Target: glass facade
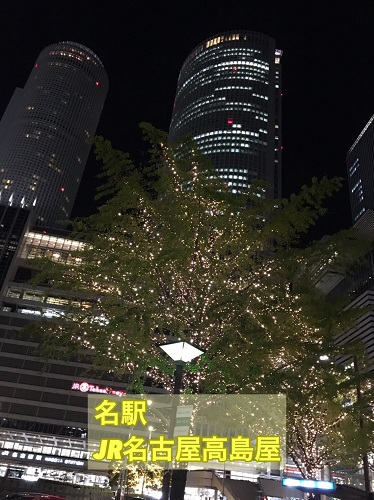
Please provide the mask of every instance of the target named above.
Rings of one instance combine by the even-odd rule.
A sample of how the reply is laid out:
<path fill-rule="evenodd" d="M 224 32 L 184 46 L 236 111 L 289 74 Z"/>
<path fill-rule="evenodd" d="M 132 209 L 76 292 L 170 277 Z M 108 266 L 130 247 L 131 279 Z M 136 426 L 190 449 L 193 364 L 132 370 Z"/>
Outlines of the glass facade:
<path fill-rule="evenodd" d="M 70 215 L 90 149 L 89 139 L 94 136 L 108 89 L 108 78 L 102 63 L 91 50 L 79 44 L 71 42 L 61 42 L 44 49 L 39 56 L 23 89 L 16 89 L 0 123 L 0 202 L 12 206 L 34 208 L 38 216 L 37 225 L 55 227 L 58 221 L 66 220 Z"/>
<path fill-rule="evenodd" d="M 360 134 L 350 149 L 347 154 L 347 164 L 348 180 L 350 192 L 350 198 L 353 224 L 355 224 L 365 215 L 368 223 L 372 227 L 368 228 L 372 233 L 373 229 L 372 213 L 366 216 L 366 212 L 372 212 L 374 208 L 374 115 L 373 115 Z"/>
<path fill-rule="evenodd" d="M 3 285 L 13 260 L 17 252 L 17 250 L 26 229 L 30 213 L 27 209 L 25 209 L 0 205 L 0 287 Z"/>
<path fill-rule="evenodd" d="M 170 142 L 176 142 L 185 136 L 192 136 L 201 151 L 210 157 L 217 172 L 233 192 L 239 192 L 250 184 L 252 179 L 264 179 L 270 187 L 269 197 L 276 198 L 281 196 L 281 61 L 282 51 L 275 49 L 275 40 L 264 34 L 248 31 L 238 31 L 219 34 L 205 41 L 192 51 L 186 60 L 180 73 L 169 133 Z"/>
<path fill-rule="evenodd" d="M 75 253 L 83 247 L 83 243 L 63 235 L 66 231 L 34 230 L 25 233 L 16 256 L 16 263 L 10 270 L 0 299 L 0 467 L 4 467 L 5 475 L 15 463 L 20 465 L 20 474 L 26 475 L 25 466 L 35 466 L 49 474 L 48 470 L 53 466 L 52 477 L 65 477 L 63 473 L 72 470 L 85 471 L 87 460 L 87 387 L 93 392 L 113 394 L 113 390 L 124 393 L 131 375 L 116 378 L 112 373 L 95 372 L 91 362 L 92 354 L 89 350 L 67 360 L 39 358 L 37 350 L 40 340 L 37 334 L 21 330 L 30 322 L 43 316 L 48 318 L 73 314 L 76 308 L 82 310 L 93 307 L 95 303 L 66 290 L 52 290 L 47 284 L 32 288 L 28 280 L 30 276 L 27 271 L 34 267 L 36 257 L 43 256 L 66 264 L 67 269 L 80 263 Z M 103 479 L 102 475 L 94 476 L 82 473 L 81 484 L 95 484 Z M 13 213 L 28 211 L 6 206 Z M 150 388 L 150 392 L 163 392 L 162 389 Z"/>

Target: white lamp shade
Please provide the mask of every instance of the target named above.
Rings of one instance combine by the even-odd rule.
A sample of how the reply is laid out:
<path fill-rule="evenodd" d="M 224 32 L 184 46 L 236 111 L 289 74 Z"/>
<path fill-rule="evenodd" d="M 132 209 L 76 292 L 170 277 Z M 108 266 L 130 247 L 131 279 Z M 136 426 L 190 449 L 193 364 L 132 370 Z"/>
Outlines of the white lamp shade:
<path fill-rule="evenodd" d="M 203 351 L 195 347 L 187 342 L 176 342 L 168 344 L 162 345 L 159 347 L 167 354 L 176 362 L 180 361 L 184 362 L 188 362 L 197 357 L 203 354 Z"/>

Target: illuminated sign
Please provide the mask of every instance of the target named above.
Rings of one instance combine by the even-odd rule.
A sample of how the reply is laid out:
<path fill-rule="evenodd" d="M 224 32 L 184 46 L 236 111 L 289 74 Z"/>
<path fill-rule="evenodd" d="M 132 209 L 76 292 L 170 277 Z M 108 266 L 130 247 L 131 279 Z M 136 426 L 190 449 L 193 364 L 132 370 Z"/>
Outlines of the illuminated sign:
<path fill-rule="evenodd" d="M 89 396 L 88 448 L 91 450 L 89 467 L 96 468 L 101 462 L 103 467 L 109 462 L 126 460 L 127 463 L 168 463 L 168 468 L 207 469 L 215 469 L 224 463 L 232 470 L 246 470 L 250 462 L 277 463 L 281 469 L 285 444 L 285 395 L 187 395 L 152 395 L 152 401 L 142 396 L 129 395 L 121 400 L 114 397 Z"/>
<path fill-rule="evenodd" d="M 42 462 L 47 462 L 51 463 L 67 465 L 84 466 L 85 462 L 81 460 L 70 459 L 51 456 L 47 456 L 40 454 L 32 453 L 18 452 L 7 450 L 3 450 L 0 452 L 0 456 L 19 459 L 26 460 L 34 460 Z"/>
<path fill-rule="evenodd" d="M 71 389 L 73 390 L 77 390 L 84 393 L 92 393 L 107 394 L 111 394 L 119 397 L 123 397 L 126 393 L 126 392 L 118 390 L 113 389 L 109 387 L 101 387 L 97 385 L 86 383 L 88 382 L 73 382 L 72 385 Z"/>
<path fill-rule="evenodd" d="M 335 489 L 335 483 L 328 481 L 315 480 L 305 479 L 283 478 L 282 481 L 282 485 L 285 486 L 298 487 L 308 489 L 333 490 Z"/>
<path fill-rule="evenodd" d="M 148 454 L 150 450 L 152 462 L 170 462 L 183 463 L 190 462 L 205 463 L 215 460 L 219 462 L 253 462 L 281 462 L 280 441 L 280 436 L 256 436 L 256 450 L 251 444 L 251 438 L 239 435 L 235 437 L 212 435 L 207 437 L 197 436 L 180 436 L 168 439 L 165 435 L 160 435 L 155 439 L 146 440 L 133 434 L 127 441 L 116 439 L 100 439 L 100 450 L 92 454 L 92 458 L 97 461 L 108 460 L 122 460 L 125 455 L 129 463 L 136 462 L 148 462 Z"/>

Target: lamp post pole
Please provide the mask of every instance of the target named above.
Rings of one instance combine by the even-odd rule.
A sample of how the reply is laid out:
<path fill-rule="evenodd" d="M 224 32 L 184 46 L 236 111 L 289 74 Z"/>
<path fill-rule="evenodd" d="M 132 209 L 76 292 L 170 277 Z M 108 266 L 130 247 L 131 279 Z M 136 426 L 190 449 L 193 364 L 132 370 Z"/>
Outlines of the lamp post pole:
<path fill-rule="evenodd" d="M 174 385 L 173 394 L 175 395 L 180 394 L 180 393 L 182 386 L 182 379 L 184 363 L 182 362 L 178 362 L 177 360 L 176 364 L 176 368 L 174 376 Z"/>
<path fill-rule="evenodd" d="M 183 368 L 186 363 L 203 354 L 203 351 L 186 342 L 179 341 L 159 346 L 167 354 L 172 358 L 175 363 L 174 383 L 173 394 L 176 395 L 180 394 L 182 387 L 182 382 Z M 171 475 L 170 470 L 164 472 L 162 487 L 162 500 L 169 500 L 169 492 L 170 494 L 170 500 L 183 500 L 187 476 L 187 469 L 176 469 Z M 170 422 L 170 433 L 169 437 L 173 438 L 176 414 L 176 409 L 173 404 L 172 412 Z"/>
<path fill-rule="evenodd" d="M 171 500 L 173 497 L 173 492 L 175 492 L 175 488 L 177 479 L 176 478 L 178 474 L 174 474 L 177 472 L 187 472 L 185 471 L 170 471 L 170 469 L 165 472 L 163 477 L 162 492 L 162 500 L 169 500 L 169 495 Z M 173 395 L 179 395 L 182 387 L 182 379 L 184 362 L 176 362 L 176 367 L 174 375 L 174 382 Z M 175 402 L 173 398 L 173 404 L 170 421 L 169 438 L 174 438 L 173 433 L 174 431 L 176 412 Z M 172 484 L 172 488 L 170 493 L 171 482 Z"/>

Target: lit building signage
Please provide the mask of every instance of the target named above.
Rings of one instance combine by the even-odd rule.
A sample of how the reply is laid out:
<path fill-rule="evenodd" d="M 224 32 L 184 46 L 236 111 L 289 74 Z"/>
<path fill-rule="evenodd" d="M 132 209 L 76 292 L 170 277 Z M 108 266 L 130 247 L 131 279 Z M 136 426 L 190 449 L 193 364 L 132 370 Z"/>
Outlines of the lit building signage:
<path fill-rule="evenodd" d="M 283 478 L 282 483 L 283 486 L 300 487 L 307 489 L 333 490 L 335 489 L 335 483 L 328 481 L 315 480 L 305 479 Z"/>
<path fill-rule="evenodd" d="M 89 469 L 106 468 L 113 460 L 120 461 L 126 456 L 127 463 L 151 463 L 168 462 L 168 468 L 185 468 L 189 470 L 204 469 L 216 469 L 225 462 L 228 470 L 248 470 L 253 462 L 274 463 L 281 464 L 285 432 L 286 398 L 282 395 L 183 395 L 183 400 L 177 395 L 152 395 L 152 400 L 144 399 L 144 395 L 130 395 L 121 399 L 100 395 L 88 395 L 89 414 L 88 431 L 88 450 L 93 451 L 89 456 Z M 214 423 L 214 428 L 207 430 L 205 422 Z M 250 409 L 245 411 L 243 417 L 243 408 Z"/>
<path fill-rule="evenodd" d="M 40 454 L 20 452 L 11 451 L 7 450 L 3 450 L 0 452 L 0 456 L 11 458 L 21 459 L 28 460 L 36 460 L 42 462 L 47 462 L 57 464 L 69 465 L 80 466 L 84 466 L 85 462 L 81 460 L 77 460 L 69 458 L 63 458 L 59 457 L 47 456 Z"/>
<path fill-rule="evenodd" d="M 71 389 L 73 390 L 77 390 L 84 393 L 92 393 L 111 394 L 120 397 L 126 395 L 126 392 L 118 390 L 113 389 L 109 387 L 101 387 L 97 385 L 86 383 L 88 382 L 73 382 L 72 385 Z"/>

